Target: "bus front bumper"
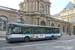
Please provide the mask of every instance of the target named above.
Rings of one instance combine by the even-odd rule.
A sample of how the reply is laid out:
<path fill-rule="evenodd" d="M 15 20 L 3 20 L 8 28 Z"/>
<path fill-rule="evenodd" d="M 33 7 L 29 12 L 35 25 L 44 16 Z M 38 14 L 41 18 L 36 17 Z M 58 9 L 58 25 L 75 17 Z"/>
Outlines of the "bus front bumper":
<path fill-rule="evenodd" d="M 6 40 L 9 42 L 14 41 L 23 41 L 25 39 L 23 38 L 7 38 L 6 36 Z"/>

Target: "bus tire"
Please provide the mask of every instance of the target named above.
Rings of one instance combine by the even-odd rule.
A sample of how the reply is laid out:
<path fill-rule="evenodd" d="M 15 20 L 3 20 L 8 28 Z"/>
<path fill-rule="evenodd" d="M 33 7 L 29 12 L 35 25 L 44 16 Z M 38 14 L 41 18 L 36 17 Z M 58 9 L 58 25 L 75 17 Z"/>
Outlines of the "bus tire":
<path fill-rule="evenodd" d="M 51 40 L 54 40 L 55 39 L 53 35 L 52 34 Z"/>
<path fill-rule="evenodd" d="M 29 42 L 30 40 L 30 38 L 29 37 L 25 37 L 24 40 L 25 42 Z"/>

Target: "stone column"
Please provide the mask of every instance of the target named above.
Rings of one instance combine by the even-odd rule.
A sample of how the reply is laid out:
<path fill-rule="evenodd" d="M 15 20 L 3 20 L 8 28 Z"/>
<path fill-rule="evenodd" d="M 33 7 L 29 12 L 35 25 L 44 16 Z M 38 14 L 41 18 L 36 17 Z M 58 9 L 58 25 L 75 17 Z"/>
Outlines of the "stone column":
<path fill-rule="evenodd" d="M 38 4 L 39 4 L 39 13 L 40 11 L 40 0 Z"/>
<path fill-rule="evenodd" d="M 44 6 L 44 14 L 46 14 L 46 6 Z"/>
<path fill-rule="evenodd" d="M 63 25 L 61 23 L 61 31 L 63 35 Z"/>
<path fill-rule="evenodd" d="M 47 13 L 47 5 L 45 6 L 46 10 L 46 15 Z"/>
<path fill-rule="evenodd" d="M 31 2 L 31 12 L 33 12 L 33 2 Z"/>
<path fill-rule="evenodd" d="M 29 11 L 29 0 L 28 2 L 28 13 Z"/>
<path fill-rule="evenodd" d="M 47 16 L 48 14 L 48 4 L 47 6 Z"/>
<path fill-rule="evenodd" d="M 29 12 L 31 12 L 31 0 L 29 3 Z"/>
<path fill-rule="evenodd" d="M 28 11 L 28 2 L 26 2 L 26 11 Z"/>
<path fill-rule="evenodd" d="M 26 11 L 26 3 L 24 3 L 24 11 Z"/>
<path fill-rule="evenodd" d="M 35 18 L 35 25 L 37 25 L 37 18 Z"/>
<path fill-rule="evenodd" d="M 33 26 L 33 17 L 31 17 L 31 23 Z"/>
<path fill-rule="evenodd" d="M 3 26 L 4 26 L 2 21 L 2 29 L 3 31 Z"/>
<path fill-rule="evenodd" d="M 49 21 L 49 27 L 50 25 L 50 19 Z"/>
<path fill-rule="evenodd" d="M 33 10 L 35 13 L 36 9 L 36 1 L 34 0 L 33 5 Z"/>
<path fill-rule="evenodd" d="M 48 6 L 48 13 L 50 16 L 50 6 Z"/>
<path fill-rule="evenodd" d="M 51 21 L 50 19 L 50 27 L 51 25 L 52 19 Z"/>
<path fill-rule="evenodd" d="M 39 8 L 39 4 L 37 0 L 36 2 L 36 11 L 40 11 L 39 10 L 38 6 Z"/>
<path fill-rule="evenodd" d="M 48 18 L 46 16 L 46 26 L 48 26 Z"/>
<path fill-rule="evenodd" d="M 39 25 L 39 18 L 37 18 L 37 25 Z"/>

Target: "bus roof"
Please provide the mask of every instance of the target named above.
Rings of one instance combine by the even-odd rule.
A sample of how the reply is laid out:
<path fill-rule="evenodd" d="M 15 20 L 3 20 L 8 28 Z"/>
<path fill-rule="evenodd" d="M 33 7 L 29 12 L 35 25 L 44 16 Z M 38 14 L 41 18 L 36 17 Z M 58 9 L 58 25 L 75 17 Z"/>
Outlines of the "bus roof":
<path fill-rule="evenodd" d="M 9 23 L 11 24 L 23 26 L 30 26 L 41 27 L 47 27 L 54 28 L 58 28 L 60 27 L 56 27 L 46 26 L 34 25 L 26 24 L 14 23 Z"/>

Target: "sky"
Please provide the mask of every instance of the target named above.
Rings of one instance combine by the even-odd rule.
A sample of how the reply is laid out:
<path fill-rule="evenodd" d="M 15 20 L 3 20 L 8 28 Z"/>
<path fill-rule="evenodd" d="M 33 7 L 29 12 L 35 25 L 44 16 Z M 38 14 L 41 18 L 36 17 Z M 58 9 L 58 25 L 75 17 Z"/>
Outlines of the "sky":
<path fill-rule="evenodd" d="M 65 8 L 66 5 L 71 1 L 73 2 L 73 0 L 54 0 L 50 0 L 51 4 L 51 9 L 50 7 L 51 12 L 50 10 L 52 16 L 53 15 L 58 13 Z M 3 6 L 16 9 L 19 9 L 19 3 L 25 1 L 23 0 L 0 0 L 0 6 Z"/>
<path fill-rule="evenodd" d="M 70 1 L 73 3 L 73 0 L 50 0 L 51 4 L 51 15 L 53 15 L 59 13 L 61 12 L 59 11 L 62 11 Z"/>

